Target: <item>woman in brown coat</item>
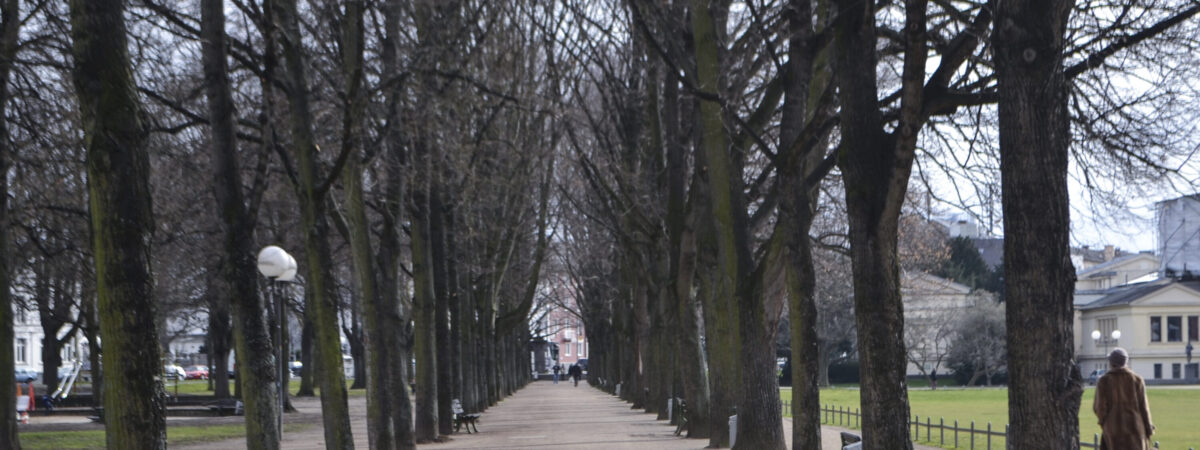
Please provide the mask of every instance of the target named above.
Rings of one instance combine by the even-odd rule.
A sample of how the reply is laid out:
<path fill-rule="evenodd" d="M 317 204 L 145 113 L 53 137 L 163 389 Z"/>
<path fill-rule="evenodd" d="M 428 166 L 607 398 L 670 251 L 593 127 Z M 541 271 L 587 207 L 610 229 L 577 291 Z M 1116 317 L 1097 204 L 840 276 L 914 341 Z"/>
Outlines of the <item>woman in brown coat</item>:
<path fill-rule="evenodd" d="M 1100 378 L 1097 384 L 1093 408 L 1103 432 L 1102 436 L 1101 449 L 1114 450 L 1150 450 L 1149 438 L 1153 433 L 1155 428 L 1152 423 L 1143 379 L 1132 371 L 1126 364 L 1128 356 L 1124 349 L 1116 348 L 1109 354 L 1110 370 Z"/>

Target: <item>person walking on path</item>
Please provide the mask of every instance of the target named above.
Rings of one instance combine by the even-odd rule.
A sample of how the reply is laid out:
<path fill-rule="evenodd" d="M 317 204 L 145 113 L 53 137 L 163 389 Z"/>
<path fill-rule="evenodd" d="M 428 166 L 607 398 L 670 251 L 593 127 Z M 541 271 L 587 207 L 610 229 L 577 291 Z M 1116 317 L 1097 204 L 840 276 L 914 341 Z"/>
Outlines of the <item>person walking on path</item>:
<path fill-rule="evenodd" d="M 931 385 L 931 390 L 936 390 L 937 386 L 937 372 L 936 368 L 931 371 L 930 375 Z"/>
<path fill-rule="evenodd" d="M 569 376 L 573 379 L 575 388 L 577 387 L 580 379 L 582 375 L 582 367 L 577 364 L 572 364 L 568 371 Z"/>
<path fill-rule="evenodd" d="M 1102 429 L 1101 449 L 1114 450 L 1150 450 L 1149 439 L 1155 429 L 1152 423 L 1148 403 L 1146 397 L 1144 380 L 1127 366 L 1128 354 L 1123 348 L 1116 348 L 1107 356 L 1111 367 L 1097 382 L 1093 408 Z"/>
<path fill-rule="evenodd" d="M 552 369 L 553 373 L 553 382 L 554 384 L 558 384 L 560 373 L 562 369 L 560 365 L 559 364 L 555 364 Z"/>

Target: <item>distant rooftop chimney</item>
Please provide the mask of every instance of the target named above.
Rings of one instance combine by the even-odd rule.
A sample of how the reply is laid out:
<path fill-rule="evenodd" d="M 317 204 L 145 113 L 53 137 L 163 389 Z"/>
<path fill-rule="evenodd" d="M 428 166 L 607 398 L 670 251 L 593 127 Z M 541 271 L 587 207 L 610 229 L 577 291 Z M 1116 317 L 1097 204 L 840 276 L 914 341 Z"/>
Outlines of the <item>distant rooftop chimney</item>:
<path fill-rule="evenodd" d="M 1116 251 L 1115 247 L 1112 245 L 1106 245 L 1104 248 L 1104 261 L 1107 262 L 1111 261 L 1114 259 Z"/>

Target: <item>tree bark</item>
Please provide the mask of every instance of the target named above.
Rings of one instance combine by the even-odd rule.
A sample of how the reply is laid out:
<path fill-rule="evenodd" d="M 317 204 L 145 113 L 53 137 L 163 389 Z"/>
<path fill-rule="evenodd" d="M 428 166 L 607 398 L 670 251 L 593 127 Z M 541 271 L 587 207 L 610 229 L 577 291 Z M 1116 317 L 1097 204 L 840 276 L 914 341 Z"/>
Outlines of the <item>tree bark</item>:
<path fill-rule="evenodd" d="M 354 445 L 350 426 L 338 323 L 337 294 L 332 269 L 334 265 L 328 238 L 330 233 L 326 196 L 329 185 L 320 172 L 317 150 L 313 135 L 311 108 L 309 104 L 307 77 L 295 0 L 280 0 L 274 4 L 280 23 L 278 29 L 285 62 L 292 136 L 298 171 L 296 191 L 301 211 L 301 229 L 305 231 L 304 260 L 300 265 L 307 271 L 306 292 L 312 295 L 306 311 L 313 323 L 321 401 L 327 449 L 352 449 Z"/>
<path fill-rule="evenodd" d="M 303 314 L 300 315 L 301 321 L 301 360 L 302 364 L 301 373 L 301 382 L 296 395 L 298 397 L 310 397 L 315 396 L 316 372 L 315 366 L 316 362 L 313 352 L 313 325 L 306 308 Z M 306 305 L 309 295 L 306 291 Z"/>
<path fill-rule="evenodd" d="M 851 242 L 855 308 L 862 379 L 863 430 L 864 448 L 912 448 L 909 430 L 909 409 L 905 379 L 906 357 L 903 341 L 903 306 L 899 288 L 900 269 L 897 253 L 898 221 L 911 170 L 916 138 L 921 126 L 921 95 L 925 71 L 924 28 L 925 3 L 920 0 L 911 0 L 905 5 L 906 23 L 904 34 L 907 42 L 902 83 L 901 118 L 894 136 L 885 132 L 877 98 L 875 9 L 871 3 L 840 2 L 838 6 L 841 25 L 836 72 L 840 85 L 842 156 L 839 160 L 845 184 Z"/>
<path fill-rule="evenodd" d="M 403 297 L 408 290 L 400 282 L 400 262 L 401 248 L 400 225 L 404 208 L 404 180 L 403 175 L 404 153 L 403 137 L 400 132 L 400 110 L 402 90 L 398 83 L 388 83 L 385 90 L 388 127 L 384 139 L 383 158 L 386 178 L 382 231 L 377 255 L 380 290 L 380 314 L 384 328 L 382 332 L 383 344 L 393 351 L 388 360 L 389 373 L 386 402 L 391 416 L 396 450 L 415 450 L 412 407 L 409 385 L 410 360 L 411 303 L 405 308 Z M 389 73 L 400 73 L 399 60 L 400 19 L 401 5 L 399 0 L 387 0 L 382 5 L 385 33 L 382 52 L 383 65 Z"/>
<path fill-rule="evenodd" d="M 395 331 L 387 324 L 388 317 L 383 295 L 378 288 L 368 221 L 364 197 L 362 157 L 363 149 L 363 122 L 365 118 L 366 98 L 363 86 L 364 20 L 363 2 L 359 0 L 345 2 L 345 18 L 342 22 L 343 30 L 342 50 L 346 97 L 343 125 L 343 145 L 348 147 L 349 156 L 342 177 L 356 289 L 363 319 L 365 354 L 365 367 L 359 368 L 360 359 L 356 359 L 356 375 L 362 373 L 365 377 L 355 380 L 355 384 L 364 384 L 368 390 L 367 405 L 368 443 L 372 449 L 390 449 L 395 447 L 391 407 L 391 384 L 388 377 L 397 375 L 389 370 L 394 348 L 389 345 L 386 334 Z"/>
<path fill-rule="evenodd" d="M 4 0 L 3 8 L 0 12 L 0 224 L 8 224 L 10 220 L 8 209 L 8 177 L 12 152 L 6 112 L 9 98 L 8 84 L 15 61 L 20 27 L 20 0 Z M 0 387 L 0 405 L 16 405 L 16 391 L 8 387 L 15 385 L 14 367 L 15 357 L 12 343 L 14 339 L 13 308 L 9 262 L 10 258 L 9 227 L 4 225 L 0 229 Z M 17 450 L 21 448 L 18 434 L 15 408 L 6 407 L 0 408 L 0 447 Z"/>
<path fill-rule="evenodd" d="M 1076 275 L 1070 259 L 1069 234 L 1068 150 L 1071 142 L 1068 103 L 1069 86 L 1062 65 L 1066 27 L 1073 1 L 1045 1 L 998 1 L 993 39 L 1000 96 L 999 106 L 1002 192 L 1005 245 L 1005 298 L 1007 305 L 1007 329 L 1022 331 L 1006 333 L 1009 355 L 1022 355 L 1008 360 L 1009 384 L 1010 447 L 1018 449 L 1079 447 L 1078 415 L 1082 386 L 1073 351 L 1073 289 Z"/>
<path fill-rule="evenodd" d="M 678 82 L 668 76 L 664 88 L 663 113 L 663 126 L 667 157 L 667 217 L 666 221 L 671 259 L 670 275 L 679 327 L 678 339 L 679 353 L 678 357 L 681 385 L 687 408 L 688 438 L 707 438 L 709 434 L 709 404 L 708 377 L 703 348 L 700 338 L 702 332 L 697 302 L 693 288 L 696 268 L 696 242 L 694 205 L 686 197 L 685 187 L 688 181 L 686 154 L 680 130 Z"/>
<path fill-rule="evenodd" d="M 428 149 L 418 150 L 416 161 L 424 161 L 421 167 L 409 173 L 425 173 L 426 177 L 418 175 L 410 192 L 410 234 L 414 291 L 414 346 L 416 354 L 416 399 L 415 436 L 418 443 L 432 442 L 438 439 L 438 409 L 436 320 L 436 298 L 433 285 L 433 272 L 431 251 L 429 213 L 429 181 L 426 176 L 431 170 L 427 155 Z M 423 148 L 424 144 L 418 144 L 418 148 Z"/>
<path fill-rule="evenodd" d="M 820 363 L 817 330 L 817 311 L 815 295 L 816 276 L 809 233 L 814 219 L 820 178 L 824 178 L 819 166 L 824 156 L 824 140 L 810 139 L 817 117 L 813 110 L 826 107 L 820 104 L 824 86 L 813 81 L 814 66 L 819 50 L 810 44 L 813 33 L 813 3 L 809 0 L 793 0 L 784 8 L 790 29 L 788 60 L 783 82 L 785 91 L 780 130 L 780 165 L 779 170 L 780 196 L 779 217 L 776 230 L 783 236 L 786 253 L 784 261 L 789 307 L 792 400 L 791 404 L 793 449 L 819 449 L 821 445 L 819 386 Z M 810 136 L 805 136 L 805 130 L 810 130 Z"/>
<path fill-rule="evenodd" d="M 452 382 L 452 350 L 450 336 L 450 299 L 446 240 L 444 190 L 441 186 L 441 177 L 435 177 L 435 188 L 431 190 L 429 198 L 430 230 L 430 253 L 433 275 L 434 299 L 436 304 L 434 313 L 436 342 L 437 361 L 438 395 L 438 433 L 444 435 L 453 434 L 453 429 L 451 404 L 454 396 L 454 386 Z"/>
<path fill-rule="evenodd" d="M 712 293 L 718 300 L 731 302 L 732 317 L 724 317 L 717 311 L 719 321 L 736 321 L 739 344 L 731 358 L 724 360 L 714 358 L 714 364 L 740 364 L 741 374 L 737 414 L 740 428 L 757 430 L 738 437 L 735 448 L 780 449 L 785 447 L 772 338 L 773 333 L 765 330 L 767 324 L 763 299 L 762 271 L 756 268 L 752 254 L 740 163 L 730 141 L 720 103 L 705 99 L 700 106 L 699 126 L 704 165 L 700 171 L 708 174 L 709 196 L 717 260 L 712 285 Z M 725 25 L 722 14 L 712 10 L 707 0 L 693 1 L 692 24 L 694 29 L 698 87 L 705 92 L 718 93 L 722 91 L 719 80 L 720 64 L 718 30 Z"/>
<path fill-rule="evenodd" d="M 102 338 L 104 343 L 103 366 L 109 376 L 103 386 L 107 447 L 113 448 L 166 449 L 165 405 L 157 331 L 150 245 L 153 229 L 149 178 L 150 166 L 146 145 L 147 133 L 141 121 L 141 110 L 129 60 L 123 0 L 74 1 L 70 5 L 74 63 L 73 78 L 79 101 L 87 155 L 87 177 Z"/>

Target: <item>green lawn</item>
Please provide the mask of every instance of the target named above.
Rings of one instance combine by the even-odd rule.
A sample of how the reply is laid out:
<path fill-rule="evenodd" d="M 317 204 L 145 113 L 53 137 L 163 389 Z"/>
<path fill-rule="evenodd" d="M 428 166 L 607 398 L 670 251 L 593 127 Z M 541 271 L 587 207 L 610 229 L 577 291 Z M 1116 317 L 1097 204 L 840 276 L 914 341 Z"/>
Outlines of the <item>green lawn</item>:
<path fill-rule="evenodd" d="M 105 432 L 101 430 L 96 431 L 38 432 L 24 432 L 19 434 L 22 447 L 28 449 L 105 449 Z M 168 441 L 170 445 L 179 445 L 193 443 L 231 439 L 245 436 L 245 425 L 217 425 L 210 426 L 168 427 Z M 285 424 L 284 429 L 285 433 L 302 431 L 312 425 L 306 424 Z"/>
<path fill-rule="evenodd" d="M 208 390 L 208 380 L 185 380 L 177 382 L 173 380 L 166 380 L 164 383 L 166 392 L 170 395 L 205 395 L 211 395 L 212 391 Z M 292 378 L 289 383 L 289 391 L 293 396 L 299 390 L 300 382 L 300 378 Z M 365 389 L 348 389 L 349 396 L 365 396 Z M 230 380 L 230 393 L 234 392 L 234 384 L 235 380 Z M 347 389 L 353 383 L 353 379 L 347 379 Z M 314 390 L 318 396 L 320 391 L 319 388 Z"/>
<path fill-rule="evenodd" d="M 991 422 L 993 431 L 1002 431 L 1007 423 L 1007 390 L 1003 388 L 973 388 L 969 389 L 951 388 L 934 391 L 924 390 L 909 390 L 911 413 L 919 417 L 923 425 L 928 418 L 935 425 L 942 419 L 950 426 L 957 418 L 961 427 L 968 427 L 973 419 L 977 428 L 983 429 Z M 1153 439 L 1160 442 L 1162 449 L 1200 447 L 1200 415 L 1195 405 L 1200 404 L 1200 389 L 1158 389 L 1151 387 L 1147 392 L 1153 420 L 1158 430 Z M 859 390 L 849 388 L 833 388 L 821 390 L 821 403 L 828 406 L 855 409 L 860 408 Z M 1093 434 L 1101 432 L 1091 409 L 1095 389 L 1086 389 L 1083 395 L 1080 412 L 1080 427 L 1083 442 L 1091 442 Z M 790 401 L 791 390 L 787 388 L 780 391 L 784 401 Z M 960 434 L 960 448 L 967 448 L 968 438 Z M 1003 440 L 997 437 L 993 442 L 993 448 L 1003 448 Z M 932 438 L 936 445 L 939 440 L 938 429 L 934 428 Z M 926 435 L 926 427 L 920 426 L 920 437 L 923 442 Z M 977 435 L 977 446 L 981 443 L 982 435 Z M 952 440 L 952 433 L 947 433 L 947 440 Z M 945 448 L 955 448 L 948 443 Z"/>

